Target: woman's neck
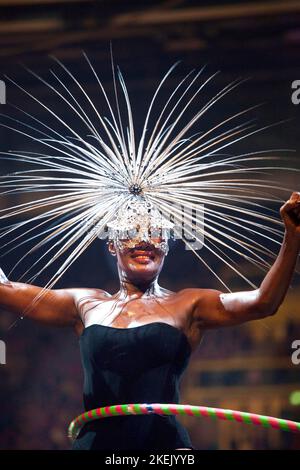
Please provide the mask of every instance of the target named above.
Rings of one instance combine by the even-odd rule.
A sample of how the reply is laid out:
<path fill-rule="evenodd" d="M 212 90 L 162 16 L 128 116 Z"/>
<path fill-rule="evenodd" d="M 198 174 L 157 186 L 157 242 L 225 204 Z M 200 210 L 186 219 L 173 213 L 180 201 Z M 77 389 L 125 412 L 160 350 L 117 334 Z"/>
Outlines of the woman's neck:
<path fill-rule="evenodd" d="M 156 278 L 152 281 L 145 283 L 135 283 L 125 278 L 120 278 L 120 286 L 119 293 L 127 296 L 142 297 L 144 296 L 159 295 L 161 291 L 161 287 L 160 287 Z"/>

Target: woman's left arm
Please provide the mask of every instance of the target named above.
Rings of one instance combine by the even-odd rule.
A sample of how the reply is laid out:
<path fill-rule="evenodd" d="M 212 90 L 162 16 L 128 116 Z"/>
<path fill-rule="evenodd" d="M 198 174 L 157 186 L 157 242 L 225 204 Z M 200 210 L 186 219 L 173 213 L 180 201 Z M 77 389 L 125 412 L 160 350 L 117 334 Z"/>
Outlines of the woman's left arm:
<path fill-rule="evenodd" d="M 249 291 L 232 293 L 225 293 L 215 290 L 204 290 L 200 293 L 193 312 L 194 319 L 201 323 L 201 327 L 209 327 L 228 326 L 241 323 L 275 314 L 283 301 L 291 281 L 300 249 L 300 193 L 294 192 L 289 199 L 280 209 L 280 214 L 285 225 L 285 233 L 281 248 L 275 262 L 266 275 L 258 289 Z"/>

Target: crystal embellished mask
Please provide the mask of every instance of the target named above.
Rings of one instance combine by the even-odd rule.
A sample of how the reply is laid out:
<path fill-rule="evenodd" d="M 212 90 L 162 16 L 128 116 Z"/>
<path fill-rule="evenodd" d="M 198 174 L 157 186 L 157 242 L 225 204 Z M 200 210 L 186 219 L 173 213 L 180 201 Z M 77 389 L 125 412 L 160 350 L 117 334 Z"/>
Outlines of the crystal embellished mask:
<path fill-rule="evenodd" d="M 138 196 L 134 195 L 126 205 L 119 210 L 115 219 L 107 224 L 108 230 L 108 236 L 109 240 L 113 240 L 116 245 L 119 249 L 132 248 L 143 242 L 148 242 L 167 254 L 168 250 L 168 238 L 170 238 L 174 224 L 170 222 L 162 215 L 158 209 L 154 208 L 151 202 L 146 200 L 144 196 Z"/>
<path fill-rule="evenodd" d="M 122 251 L 130 249 L 141 246 L 141 241 L 137 238 L 134 238 L 130 239 L 118 239 L 114 240 L 114 242 L 118 249 Z M 168 241 L 162 238 L 158 237 L 151 237 L 151 235 L 149 235 L 149 239 L 146 243 L 151 245 L 160 250 L 166 255 L 168 254 L 169 248 Z"/>

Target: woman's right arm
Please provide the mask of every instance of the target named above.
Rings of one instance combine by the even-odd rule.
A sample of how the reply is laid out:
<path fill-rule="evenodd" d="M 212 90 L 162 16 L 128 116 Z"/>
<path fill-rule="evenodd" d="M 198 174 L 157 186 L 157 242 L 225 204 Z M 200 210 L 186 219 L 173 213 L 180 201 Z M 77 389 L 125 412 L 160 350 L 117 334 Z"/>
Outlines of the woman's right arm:
<path fill-rule="evenodd" d="M 37 321 L 44 324 L 61 327 L 66 326 L 74 326 L 80 319 L 76 305 L 75 298 L 75 294 L 79 289 L 49 289 L 42 292 L 43 288 L 33 285 L 9 281 L 0 269 L 0 308 L 13 313 L 21 317 L 23 316 Z"/>

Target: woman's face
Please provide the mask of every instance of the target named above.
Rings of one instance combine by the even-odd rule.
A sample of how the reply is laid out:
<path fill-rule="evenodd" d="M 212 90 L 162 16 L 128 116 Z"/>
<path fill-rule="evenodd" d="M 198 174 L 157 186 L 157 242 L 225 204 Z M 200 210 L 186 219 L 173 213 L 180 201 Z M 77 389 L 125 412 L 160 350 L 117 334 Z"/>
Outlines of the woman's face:
<path fill-rule="evenodd" d="M 143 242 L 145 241 L 138 242 L 133 246 L 132 240 L 122 240 L 117 243 L 111 242 L 109 244 L 109 249 L 110 253 L 116 255 L 119 268 L 131 282 L 148 282 L 154 280 L 159 274 L 163 265 L 166 252 L 158 245 L 165 241 L 161 238 L 156 239 L 152 239 L 151 242 Z"/>

